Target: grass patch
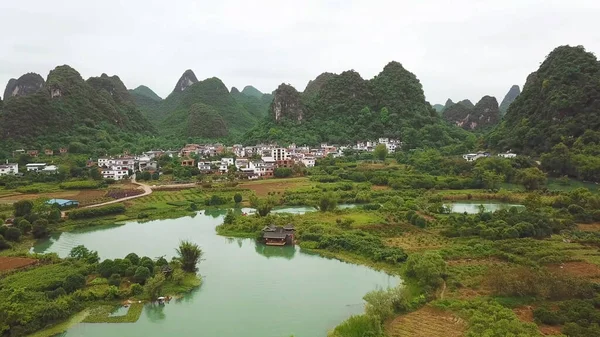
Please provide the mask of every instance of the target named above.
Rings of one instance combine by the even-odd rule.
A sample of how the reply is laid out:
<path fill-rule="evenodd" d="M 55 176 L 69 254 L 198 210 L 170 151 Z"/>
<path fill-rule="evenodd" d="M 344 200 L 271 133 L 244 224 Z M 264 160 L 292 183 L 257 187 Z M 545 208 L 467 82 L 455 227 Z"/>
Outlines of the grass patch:
<path fill-rule="evenodd" d="M 187 293 L 200 286 L 202 282 L 202 278 L 193 273 L 186 273 L 184 279 L 180 284 L 176 284 L 168 279 L 163 286 L 162 293 L 166 295 L 176 295 Z"/>
<path fill-rule="evenodd" d="M 54 325 L 53 326 L 39 331 L 28 336 L 29 337 L 53 337 L 65 332 L 70 328 L 75 325 L 82 322 L 87 318 L 90 310 L 86 309 L 74 315 L 67 320 L 61 323 Z"/>
<path fill-rule="evenodd" d="M 113 306 L 105 305 L 94 308 L 90 310 L 90 314 L 82 321 L 85 323 L 135 323 L 139 318 L 143 310 L 143 304 L 139 303 L 133 303 L 129 308 L 126 314 L 121 316 L 110 316 L 117 308 Z"/>

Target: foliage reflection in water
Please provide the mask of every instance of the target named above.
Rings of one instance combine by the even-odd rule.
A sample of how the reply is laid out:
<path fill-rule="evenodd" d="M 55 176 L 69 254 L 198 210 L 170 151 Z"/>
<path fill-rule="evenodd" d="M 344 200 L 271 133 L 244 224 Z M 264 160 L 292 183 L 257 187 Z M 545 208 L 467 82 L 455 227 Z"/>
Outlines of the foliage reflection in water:
<path fill-rule="evenodd" d="M 168 259 L 175 255 L 175 248 L 180 240 L 185 239 L 199 244 L 206 253 L 198 271 L 203 275 L 203 283 L 200 288 L 178 300 L 164 306 L 146 305 L 143 314 L 136 324 L 78 324 L 65 333 L 66 337 L 134 336 L 155 336 L 174 335 L 179 336 L 266 337 L 281 337 L 293 334 L 297 337 L 325 336 L 328 331 L 351 315 L 363 312 L 362 297 L 371 290 L 395 286 L 400 282 L 399 278 L 361 266 L 346 263 L 303 252 L 297 247 L 268 247 L 257 243 L 251 239 L 227 238 L 216 235 L 215 227 L 220 224 L 226 211 L 214 209 L 199 213 L 195 216 L 176 219 L 151 221 L 143 223 L 131 222 L 120 226 L 63 233 L 37 245 L 34 252 L 55 252 L 65 257 L 72 247 L 82 244 L 90 249 L 97 250 L 102 258 L 117 258 L 134 251 L 141 256 L 158 257 L 163 255 Z"/>

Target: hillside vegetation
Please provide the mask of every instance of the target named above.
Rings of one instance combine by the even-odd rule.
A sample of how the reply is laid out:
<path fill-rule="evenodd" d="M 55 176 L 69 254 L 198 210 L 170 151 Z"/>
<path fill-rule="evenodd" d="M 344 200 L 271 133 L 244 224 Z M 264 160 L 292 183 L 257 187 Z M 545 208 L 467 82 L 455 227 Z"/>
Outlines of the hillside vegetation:
<path fill-rule="evenodd" d="M 102 128 L 132 132 L 140 132 L 153 131 L 152 127 L 136 107 L 133 99 L 119 78 L 115 76 L 111 77 L 104 75 L 84 81 L 76 70 L 65 65 L 58 67 L 51 71 L 44 86 L 35 92 L 24 96 L 15 96 L 5 101 L 0 114 L 0 137 L 5 140 L 10 140 L 24 142 L 32 142 L 38 137 L 43 137 L 49 139 L 62 139 L 74 135 L 90 135 L 86 128 L 98 129 Z"/>
<path fill-rule="evenodd" d="M 365 80 L 356 71 L 346 71 L 338 75 L 324 73 L 308 85 L 304 93 L 300 94 L 290 85 L 282 85 L 275 91 L 273 103 L 266 118 L 254 129 L 245 135 L 244 139 L 250 143 L 264 141 L 291 142 L 313 144 L 321 142 L 344 143 L 360 140 L 376 139 L 380 137 L 389 137 L 403 139 L 407 148 L 428 147 L 437 147 L 453 145 L 457 148 L 470 136 L 458 128 L 447 126 L 432 107 L 425 99 L 422 87 L 416 76 L 408 71 L 399 62 L 391 62 L 372 80 Z"/>

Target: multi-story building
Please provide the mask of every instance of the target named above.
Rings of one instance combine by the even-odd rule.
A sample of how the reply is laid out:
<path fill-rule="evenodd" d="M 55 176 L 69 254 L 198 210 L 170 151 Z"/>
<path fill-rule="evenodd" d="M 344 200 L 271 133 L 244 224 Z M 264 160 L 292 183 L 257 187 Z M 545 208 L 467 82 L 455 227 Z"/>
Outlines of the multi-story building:
<path fill-rule="evenodd" d="M 211 164 L 211 162 L 203 161 L 199 161 L 197 165 L 198 169 L 202 172 L 208 172 L 212 171 Z"/>
<path fill-rule="evenodd" d="M 235 161 L 234 162 L 234 158 L 222 158 L 220 162 L 219 169 L 220 172 L 223 173 L 227 173 L 228 171 L 229 166 L 234 165 Z"/>
<path fill-rule="evenodd" d="M 275 148 L 271 150 L 271 157 L 276 161 L 282 161 L 289 160 L 290 158 L 288 151 L 286 148 Z"/>
<path fill-rule="evenodd" d="M 6 162 L 5 164 L 0 164 L 0 176 L 7 175 L 14 175 L 14 174 L 18 173 L 18 163 L 10 163 Z"/>
<path fill-rule="evenodd" d="M 101 175 L 102 175 L 104 179 L 121 180 L 125 179 L 129 177 L 129 171 L 128 169 L 106 168 L 102 168 L 101 171 Z"/>

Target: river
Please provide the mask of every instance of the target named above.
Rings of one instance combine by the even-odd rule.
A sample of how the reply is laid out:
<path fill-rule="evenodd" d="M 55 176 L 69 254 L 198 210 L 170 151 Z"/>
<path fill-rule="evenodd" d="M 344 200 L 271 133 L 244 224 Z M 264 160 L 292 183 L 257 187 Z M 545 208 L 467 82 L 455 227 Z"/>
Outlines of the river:
<path fill-rule="evenodd" d="M 201 211 L 194 217 L 151 221 L 143 223 L 129 222 L 123 225 L 63 233 L 37 244 L 33 250 L 38 253 L 53 252 L 65 257 L 74 246 L 82 245 L 99 252 L 101 258 L 121 258 L 131 252 L 155 258 L 165 256 L 168 260 L 173 256 L 180 240 L 186 239 L 199 244 L 205 253 L 198 272 L 204 277 L 202 286 L 182 299 L 163 306 L 146 305 L 140 319 L 135 324 L 100 324 L 82 323 L 74 326 L 61 336 L 72 337 L 138 336 L 153 337 L 175 336 L 234 337 L 288 337 L 292 334 L 296 337 L 325 337 L 326 333 L 349 316 L 362 313 L 364 308 L 362 297 L 371 290 L 396 286 L 400 282 L 400 278 L 362 266 L 350 264 L 303 252 L 297 247 L 270 247 L 258 244 L 252 239 L 228 238 L 216 235 L 215 227 L 222 222 L 225 211 Z M 292 213 L 302 213 L 300 209 L 291 208 L 280 210 Z"/>

